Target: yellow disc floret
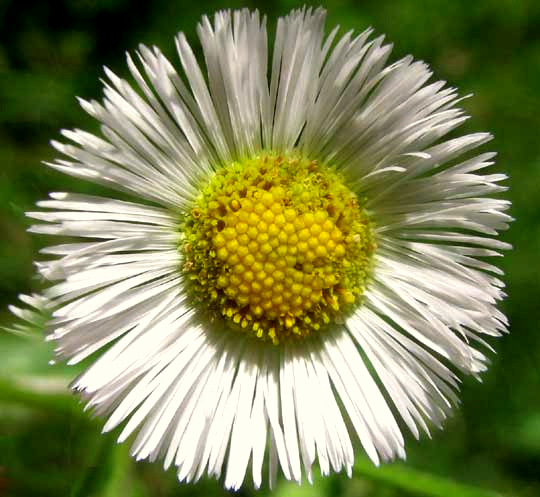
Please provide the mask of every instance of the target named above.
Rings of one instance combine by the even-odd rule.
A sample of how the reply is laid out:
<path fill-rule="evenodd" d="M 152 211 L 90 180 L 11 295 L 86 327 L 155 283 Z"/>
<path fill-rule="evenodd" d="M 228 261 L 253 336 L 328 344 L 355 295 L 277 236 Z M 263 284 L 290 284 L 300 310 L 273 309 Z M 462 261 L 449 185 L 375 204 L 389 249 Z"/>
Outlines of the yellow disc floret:
<path fill-rule="evenodd" d="M 374 243 L 371 224 L 356 195 L 345 186 L 341 177 L 334 171 L 313 161 L 296 157 L 288 158 L 268 154 L 232 164 L 216 173 L 208 183 L 183 224 L 184 241 L 182 246 L 185 259 L 184 269 L 190 279 L 193 297 L 201 303 L 210 317 L 223 319 L 232 327 L 277 344 L 284 340 L 305 337 L 333 322 L 342 321 L 360 300 L 369 276 Z"/>

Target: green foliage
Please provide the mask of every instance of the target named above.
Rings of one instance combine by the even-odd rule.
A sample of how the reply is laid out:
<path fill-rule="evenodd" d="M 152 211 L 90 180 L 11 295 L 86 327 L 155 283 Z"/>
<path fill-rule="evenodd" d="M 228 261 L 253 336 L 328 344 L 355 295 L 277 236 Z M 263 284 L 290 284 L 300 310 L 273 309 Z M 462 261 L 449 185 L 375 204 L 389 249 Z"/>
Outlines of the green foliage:
<path fill-rule="evenodd" d="M 535 0 L 465 1 L 330 0 L 322 2 L 329 11 L 328 25 L 341 24 L 344 30 L 361 30 L 371 25 L 395 44 L 393 60 L 410 53 L 430 63 L 437 77 L 459 87 L 462 94 L 476 93 L 462 104 L 473 117 L 464 127 L 464 131 L 490 130 L 496 135 L 489 147 L 499 151 L 497 170 L 509 172 L 513 215 L 518 219 L 504 239 L 516 247 L 502 262 L 510 297 L 503 306 L 510 318 L 512 334 L 497 341 L 491 369 L 483 376 L 484 385 L 467 379 L 462 388 L 463 404 L 443 431 L 417 442 L 408 434 L 408 465 L 390 465 L 377 469 L 359 458 L 352 480 L 342 475 L 316 479 L 314 486 L 297 486 L 281 481 L 274 493 L 285 496 L 402 496 L 479 497 L 499 494 L 526 497 L 540 494 L 540 372 L 540 335 L 536 330 L 539 321 L 540 265 L 536 262 L 540 247 L 540 142 L 537 135 L 540 106 L 540 3 Z M 174 60 L 173 34 L 182 30 L 195 41 L 195 26 L 201 14 L 242 5 L 258 7 L 269 15 L 269 24 L 298 3 L 286 0 L 271 3 L 212 0 L 203 4 L 163 0 L 135 4 L 126 0 L 60 0 L 53 2 L 5 0 L 0 5 L 0 213 L 0 326 L 10 327 L 14 320 L 5 310 L 18 294 L 40 289 L 41 282 L 32 279 L 32 260 L 45 240 L 29 238 L 24 212 L 50 191 L 68 190 L 100 193 L 100 189 L 57 174 L 39 163 L 54 156 L 47 143 L 63 127 L 78 127 L 96 131 L 97 126 L 78 107 L 74 97 L 99 98 L 103 63 L 125 76 L 124 50 L 134 51 L 138 42 L 158 45 Z M 0 494 L 13 497 L 226 495 L 219 483 L 205 480 L 194 486 L 178 486 L 173 472 L 164 473 L 158 464 L 136 463 L 127 456 L 127 446 L 116 446 L 113 436 L 99 436 L 102 420 L 92 420 L 66 388 L 78 371 L 63 365 L 48 366 L 52 351 L 35 330 L 34 338 L 23 338 L 0 331 Z M 239 495 L 253 495 L 249 488 Z"/>

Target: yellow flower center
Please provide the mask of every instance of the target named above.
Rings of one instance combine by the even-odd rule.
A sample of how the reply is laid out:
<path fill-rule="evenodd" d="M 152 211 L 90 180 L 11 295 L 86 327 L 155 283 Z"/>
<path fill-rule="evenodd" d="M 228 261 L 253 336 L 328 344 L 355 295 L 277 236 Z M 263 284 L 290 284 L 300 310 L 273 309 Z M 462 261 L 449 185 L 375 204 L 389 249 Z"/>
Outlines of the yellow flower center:
<path fill-rule="evenodd" d="M 284 340 L 305 337 L 331 323 L 342 320 L 359 302 L 369 276 L 374 244 L 372 226 L 356 195 L 345 186 L 341 177 L 332 169 L 301 157 L 285 157 L 268 154 L 234 163 L 218 172 L 211 178 L 183 224 L 184 241 L 182 246 L 185 260 L 184 269 L 191 283 L 192 296 L 205 307 L 205 313 L 214 319 L 224 319 L 232 327 L 277 344 Z"/>

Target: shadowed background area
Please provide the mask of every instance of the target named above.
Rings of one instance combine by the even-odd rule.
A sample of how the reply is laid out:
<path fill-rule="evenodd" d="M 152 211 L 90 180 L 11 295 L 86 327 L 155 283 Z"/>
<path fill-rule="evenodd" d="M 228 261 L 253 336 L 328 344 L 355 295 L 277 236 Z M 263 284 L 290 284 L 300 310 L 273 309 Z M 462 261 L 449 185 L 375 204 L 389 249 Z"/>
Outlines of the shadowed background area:
<path fill-rule="evenodd" d="M 430 63 L 436 78 L 446 80 L 463 94 L 476 94 L 461 104 L 472 117 L 459 132 L 491 131 L 496 138 L 481 151 L 498 150 L 497 170 L 510 174 L 511 213 L 517 220 L 503 238 L 516 248 L 499 262 L 505 273 L 509 297 L 502 306 L 510 319 L 512 334 L 497 341 L 491 368 L 481 383 L 465 378 L 462 389 L 462 406 L 446 424 L 446 430 L 417 441 L 407 433 L 408 465 L 392 465 L 377 474 L 361 457 L 352 480 L 343 475 L 317 479 L 314 486 L 297 487 L 281 481 L 275 493 L 284 496 L 344 495 L 368 496 L 438 495 L 442 497 L 484 495 L 532 496 L 540 494 L 540 336 L 538 332 L 540 276 L 540 222 L 540 142 L 538 138 L 540 107 L 540 3 L 535 0 L 413 1 L 408 2 L 335 0 L 322 3 L 328 10 L 328 28 L 340 23 L 343 33 L 351 28 L 358 32 L 371 25 L 395 44 L 391 62 L 409 53 Z M 4 0 L 0 5 L 0 285 L 0 327 L 14 322 L 6 307 L 20 294 L 39 289 L 41 283 L 33 278 L 32 260 L 48 241 L 25 232 L 30 223 L 23 214 L 51 191 L 103 192 L 98 188 L 57 173 L 40 164 L 55 157 L 47 141 L 59 137 L 58 129 L 76 127 L 97 132 L 97 125 L 79 107 L 74 96 L 101 99 L 102 64 L 127 77 L 124 52 L 135 50 L 139 42 L 158 45 L 176 64 L 173 36 L 183 30 L 197 50 L 195 27 L 201 15 L 223 8 L 250 7 L 266 12 L 271 33 L 277 17 L 300 5 L 286 0 L 270 3 L 209 1 L 204 4 L 162 0 L 136 4 L 127 0 L 60 0 L 53 2 Z M 127 455 L 127 447 L 114 444 L 114 436 L 99 436 L 102 420 L 91 420 L 65 391 L 65 385 L 80 369 L 48 364 L 53 348 L 38 337 L 24 338 L 0 331 L 0 496 L 121 496 L 225 495 L 220 483 L 206 480 L 196 485 L 178 486 L 172 470 L 164 474 L 159 464 L 135 463 Z M 239 494 L 252 495 L 250 483 Z M 465 485 L 457 488 L 445 478 Z"/>

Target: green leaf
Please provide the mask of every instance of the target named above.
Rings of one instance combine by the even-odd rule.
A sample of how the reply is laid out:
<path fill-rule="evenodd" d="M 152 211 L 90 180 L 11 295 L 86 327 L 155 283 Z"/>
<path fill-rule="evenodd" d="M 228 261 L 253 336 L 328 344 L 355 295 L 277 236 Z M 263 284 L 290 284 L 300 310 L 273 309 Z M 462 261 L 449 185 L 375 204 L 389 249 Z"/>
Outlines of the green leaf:
<path fill-rule="evenodd" d="M 6 378 L 0 377 L 0 403 L 11 403 L 20 404 L 28 408 L 69 414 L 80 413 L 80 416 L 88 417 L 83 411 L 79 401 L 73 396 L 69 395 L 68 385 L 63 378 L 53 378 L 47 379 L 39 377 L 28 377 L 24 379 L 12 380 Z"/>
<path fill-rule="evenodd" d="M 488 490 L 457 482 L 451 479 L 423 472 L 399 463 L 390 464 L 379 467 L 374 466 L 368 459 L 357 459 L 354 468 L 354 476 L 370 479 L 375 482 L 384 484 L 409 493 L 413 495 L 425 497 L 503 497 L 502 494 Z"/>

